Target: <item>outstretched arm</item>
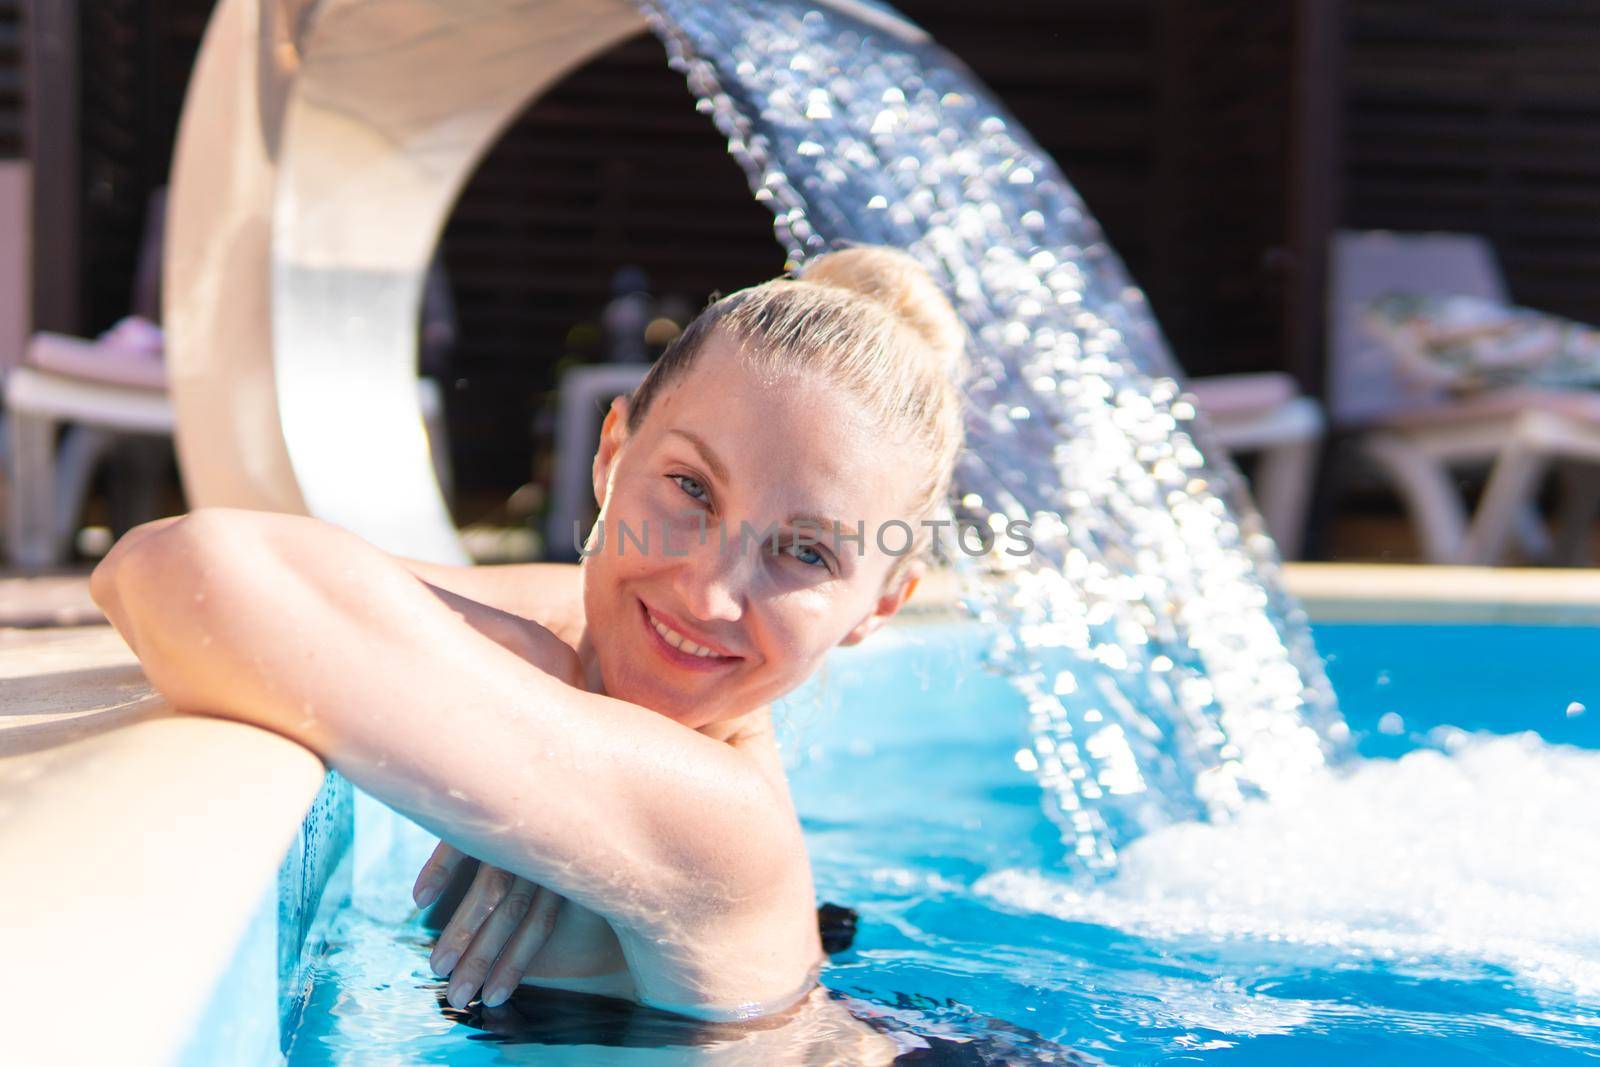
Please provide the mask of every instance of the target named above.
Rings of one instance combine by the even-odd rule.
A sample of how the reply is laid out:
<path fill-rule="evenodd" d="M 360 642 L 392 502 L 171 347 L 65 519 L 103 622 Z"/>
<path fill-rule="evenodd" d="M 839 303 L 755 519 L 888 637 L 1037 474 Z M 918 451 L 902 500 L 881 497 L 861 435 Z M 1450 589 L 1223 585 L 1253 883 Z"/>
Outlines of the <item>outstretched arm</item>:
<path fill-rule="evenodd" d="M 314 749 L 355 783 L 473 855 L 532 880 L 643 933 L 677 934 L 748 903 L 803 862 L 802 845 L 784 799 L 753 763 L 733 750 L 647 710 L 565 685 L 555 639 L 549 662 L 537 666 L 473 629 L 397 561 L 340 529 L 306 518 L 204 509 L 128 536 L 97 569 L 91 585 L 97 600 L 133 645 L 151 680 L 177 709 L 238 719 L 284 734 Z"/>

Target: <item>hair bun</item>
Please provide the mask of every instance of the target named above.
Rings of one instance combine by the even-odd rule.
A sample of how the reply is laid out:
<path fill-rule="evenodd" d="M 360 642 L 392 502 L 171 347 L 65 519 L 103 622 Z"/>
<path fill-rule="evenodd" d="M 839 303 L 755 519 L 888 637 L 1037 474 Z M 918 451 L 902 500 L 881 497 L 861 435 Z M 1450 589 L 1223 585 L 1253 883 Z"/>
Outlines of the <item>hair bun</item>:
<path fill-rule="evenodd" d="M 965 350 L 966 331 L 959 317 L 933 276 L 909 254 L 886 246 L 855 246 L 828 252 L 807 263 L 799 276 L 804 282 L 844 289 L 878 302 L 925 343 L 931 359 L 951 382 L 959 382 L 964 378 L 967 366 Z"/>

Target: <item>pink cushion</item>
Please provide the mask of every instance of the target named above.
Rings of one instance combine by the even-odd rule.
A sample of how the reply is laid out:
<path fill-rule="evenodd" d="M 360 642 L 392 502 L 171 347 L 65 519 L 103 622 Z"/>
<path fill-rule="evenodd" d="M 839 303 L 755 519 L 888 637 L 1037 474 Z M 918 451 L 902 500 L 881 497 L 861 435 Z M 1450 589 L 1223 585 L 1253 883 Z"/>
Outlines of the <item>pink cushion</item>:
<path fill-rule="evenodd" d="M 1300 393 L 1294 376 L 1278 372 L 1266 372 L 1212 376 L 1192 379 L 1187 383 L 1188 389 L 1195 397 L 1199 408 L 1211 417 L 1235 416 L 1269 411 L 1295 398 Z"/>
<path fill-rule="evenodd" d="M 119 320 L 108 330 L 99 335 L 97 340 L 100 344 L 114 347 L 120 350 L 135 351 L 158 360 L 162 358 L 164 350 L 164 332 L 158 324 L 139 315 L 129 315 Z"/>
<path fill-rule="evenodd" d="M 47 372 L 99 383 L 164 391 L 166 383 L 160 328 L 147 320 L 131 317 L 122 321 L 93 342 L 65 335 L 41 332 L 30 338 L 25 364 Z"/>

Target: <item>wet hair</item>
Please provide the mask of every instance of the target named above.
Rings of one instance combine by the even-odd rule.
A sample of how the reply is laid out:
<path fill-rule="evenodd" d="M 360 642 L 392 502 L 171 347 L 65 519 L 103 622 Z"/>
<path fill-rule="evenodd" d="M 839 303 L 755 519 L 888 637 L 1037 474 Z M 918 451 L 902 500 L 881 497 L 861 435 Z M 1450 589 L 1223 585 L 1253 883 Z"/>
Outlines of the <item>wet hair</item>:
<path fill-rule="evenodd" d="M 920 523 L 946 504 L 952 470 L 963 440 L 962 388 L 968 372 L 964 329 L 954 309 L 930 274 L 907 253 L 881 246 L 855 246 L 824 254 L 808 264 L 798 277 L 783 277 L 721 297 L 701 312 L 659 358 L 630 398 L 628 430 L 637 431 L 658 395 L 687 372 L 709 338 L 719 332 L 737 342 L 742 355 L 758 373 L 821 376 L 842 386 L 862 403 L 893 439 L 904 441 L 924 457 L 914 508 L 918 550 L 926 546 L 926 529 Z"/>

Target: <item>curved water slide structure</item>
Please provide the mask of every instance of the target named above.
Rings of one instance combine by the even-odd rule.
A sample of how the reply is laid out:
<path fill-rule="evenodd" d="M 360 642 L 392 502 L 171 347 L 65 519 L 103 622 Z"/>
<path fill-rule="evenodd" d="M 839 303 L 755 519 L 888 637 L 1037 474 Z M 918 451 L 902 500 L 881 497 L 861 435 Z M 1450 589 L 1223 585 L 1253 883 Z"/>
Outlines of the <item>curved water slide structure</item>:
<path fill-rule="evenodd" d="M 614 0 L 221 0 L 211 20 L 189 88 L 174 162 L 164 308 L 180 465 L 192 503 L 308 513 L 341 524 L 395 553 L 441 561 L 465 561 L 432 468 L 416 390 L 416 324 L 424 274 L 460 188 L 509 122 L 564 74 L 646 27 L 638 8 Z"/>

